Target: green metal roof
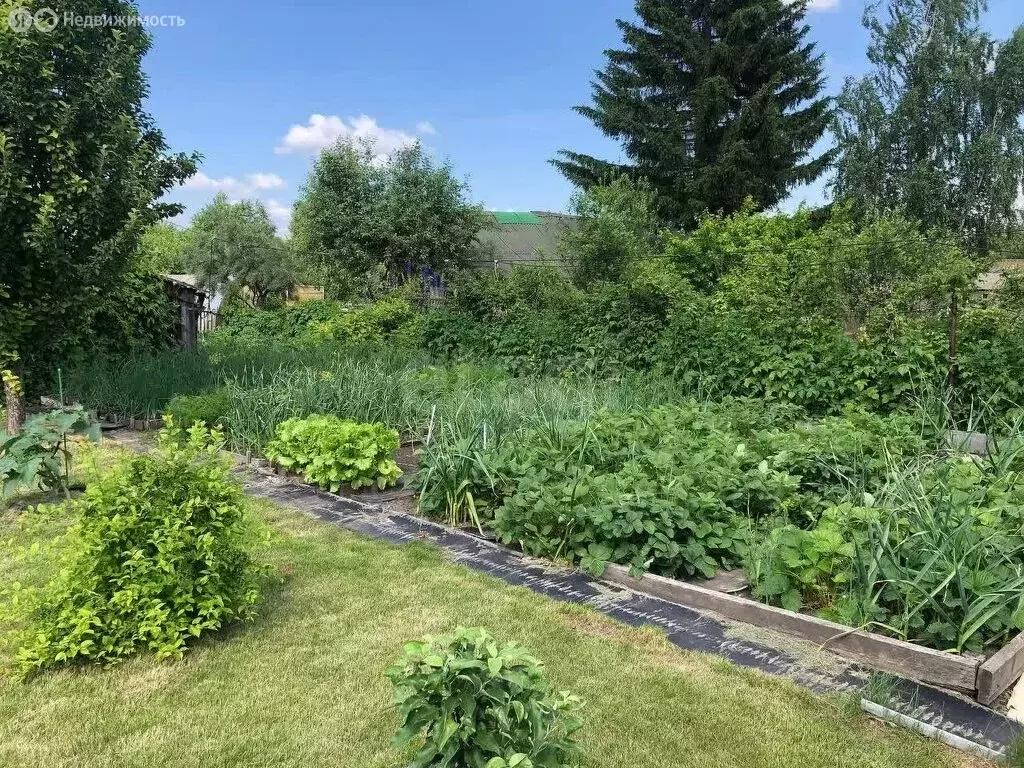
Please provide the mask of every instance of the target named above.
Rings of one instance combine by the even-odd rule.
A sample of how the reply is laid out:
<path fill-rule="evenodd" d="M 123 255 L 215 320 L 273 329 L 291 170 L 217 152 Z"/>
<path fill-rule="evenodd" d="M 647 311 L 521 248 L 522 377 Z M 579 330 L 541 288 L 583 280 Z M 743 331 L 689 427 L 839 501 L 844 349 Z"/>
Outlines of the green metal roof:
<path fill-rule="evenodd" d="M 498 224 L 512 224 L 539 225 L 543 223 L 537 215 L 531 212 L 492 212 Z"/>

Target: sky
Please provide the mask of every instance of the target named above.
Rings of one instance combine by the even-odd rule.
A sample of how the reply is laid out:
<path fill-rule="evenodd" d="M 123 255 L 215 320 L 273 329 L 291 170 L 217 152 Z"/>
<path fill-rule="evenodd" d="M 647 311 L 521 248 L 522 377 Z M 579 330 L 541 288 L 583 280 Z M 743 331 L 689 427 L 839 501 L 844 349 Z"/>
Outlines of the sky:
<path fill-rule="evenodd" d="M 342 137 L 372 138 L 383 155 L 416 139 L 469 184 L 471 199 L 493 210 L 567 210 L 573 188 L 548 161 L 563 147 L 611 159 L 621 150 L 571 107 L 589 102 L 593 72 L 604 65 L 604 50 L 621 44 L 616 18 L 633 18 L 633 0 L 520 0 L 513 4 L 481 0 L 363 0 L 282 2 L 217 0 L 140 0 L 142 14 L 177 16 L 184 23 L 153 27 L 154 44 L 144 63 L 150 84 L 149 108 L 174 151 L 198 151 L 204 157 L 198 174 L 169 197 L 185 205 L 184 223 L 220 190 L 233 199 L 251 198 L 263 201 L 279 229 L 286 233 L 292 207 L 318 150 Z M 865 0 L 812 0 L 808 18 L 810 37 L 823 55 L 829 94 L 839 91 L 845 78 L 865 72 L 867 36 L 860 23 Z M 1024 20 L 1024 0 L 991 0 L 984 26 L 1002 38 Z M 825 200 L 824 181 L 795 190 L 782 209 Z"/>

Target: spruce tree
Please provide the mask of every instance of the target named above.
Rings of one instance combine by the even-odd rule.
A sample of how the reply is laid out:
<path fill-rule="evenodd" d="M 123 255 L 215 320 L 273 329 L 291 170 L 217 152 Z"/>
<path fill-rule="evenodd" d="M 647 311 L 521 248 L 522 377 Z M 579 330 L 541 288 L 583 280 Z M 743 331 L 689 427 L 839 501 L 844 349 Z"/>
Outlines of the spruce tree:
<path fill-rule="evenodd" d="M 831 161 L 831 152 L 812 158 L 810 152 L 830 122 L 830 101 L 822 96 L 822 58 L 807 41 L 806 0 L 636 0 L 640 25 L 618 19 L 625 47 L 605 52 L 609 62 L 593 84 L 593 106 L 579 106 L 576 111 L 593 121 L 603 133 L 621 142 L 628 162 L 620 165 L 564 149 L 553 163 L 572 181 L 585 189 L 622 173 L 647 179 L 658 193 L 660 210 L 667 223 L 690 227 L 704 211 L 731 213 L 739 210 L 749 195 L 761 209 L 776 205 L 794 184 L 815 180 Z"/>

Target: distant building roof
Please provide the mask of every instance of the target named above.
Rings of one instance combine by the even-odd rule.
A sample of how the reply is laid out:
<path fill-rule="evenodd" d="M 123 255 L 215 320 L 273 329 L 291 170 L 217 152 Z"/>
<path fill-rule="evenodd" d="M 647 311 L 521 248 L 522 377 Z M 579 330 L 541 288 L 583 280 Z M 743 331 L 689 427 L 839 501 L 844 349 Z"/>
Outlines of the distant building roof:
<path fill-rule="evenodd" d="M 980 274 L 977 278 L 974 285 L 976 291 L 984 295 L 988 295 L 997 292 L 1002 286 L 1004 274 L 1009 271 L 1019 270 L 1024 269 L 1024 260 L 1018 259 L 1009 259 L 996 262 L 989 272 Z"/>
<path fill-rule="evenodd" d="M 167 280 L 182 284 L 188 285 L 193 287 L 200 288 L 199 282 L 196 276 L 191 274 L 167 274 L 162 276 Z"/>
<path fill-rule="evenodd" d="M 550 264 L 560 262 L 559 243 L 561 237 L 565 232 L 578 228 L 578 217 L 569 214 L 540 211 L 523 212 L 491 212 L 495 223 L 479 233 L 478 238 L 482 246 L 479 267 L 485 267 L 497 261 L 499 268 L 506 269 L 518 262 L 542 262 Z"/>

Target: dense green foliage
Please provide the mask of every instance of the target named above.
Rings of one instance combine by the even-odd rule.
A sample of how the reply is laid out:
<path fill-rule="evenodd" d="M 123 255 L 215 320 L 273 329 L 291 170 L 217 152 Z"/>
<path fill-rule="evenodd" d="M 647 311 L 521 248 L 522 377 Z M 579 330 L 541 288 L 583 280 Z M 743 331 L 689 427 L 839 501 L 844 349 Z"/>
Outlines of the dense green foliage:
<path fill-rule="evenodd" d="M 572 271 L 572 277 L 577 285 L 586 286 L 597 281 L 616 281 L 621 279 L 628 268 L 656 253 L 660 234 L 660 226 L 656 214 L 654 196 L 646 183 L 633 181 L 623 174 L 605 185 L 597 185 L 574 195 L 572 203 L 573 211 L 579 218 L 578 227 L 567 231 L 562 237 L 560 247 Z"/>
<path fill-rule="evenodd" d="M 67 444 L 67 437 L 70 432 L 87 429 L 91 423 L 85 411 L 79 407 L 31 415 L 19 433 L 10 437 L 0 428 L 0 499 L 20 489 L 33 488 L 67 490 L 70 454 Z"/>
<path fill-rule="evenodd" d="M 837 209 L 827 221 L 802 210 L 793 215 L 757 216 L 748 208 L 730 217 L 708 216 L 690 236 L 666 235 L 649 256 L 635 255 L 652 247 L 650 237 L 634 238 L 620 216 L 600 213 L 600 242 L 645 243 L 641 248 L 619 248 L 608 264 L 620 276 L 617 282 L 597 282 L 580 291 L 553 268 L 525 267 L 508 274 L 471 274 L 453 282 L 445 306 L 425 318 L 424 346 L 438 359 L 501 364 L 517 375 L 621 374 L 623 370 L 653 370 L 674 376 L 688 391 L 711 395 L 761 396 L 798 405 L 816 414 L 839 412 L 851 401 L 869 409 L 898 410 L 945 387 L 948 370 L 948 310 L 954 295 L 960 302 L 960 398 L 966 410 L 985 404 L 1002 413 L 1024 398 L 1024 389 L 1016 379 L 1024 354 L 1018 334 L 1020 310 L 993 310 L 969 301 L 968 289 L 976 266 L 948 242 L 921 234 L 914 224 L 898 217 L 880 218 L 867 225 L 855 225 L 846 209 Z M 583 227 L 569 239 L 590 246 L 589 228 Z"/>
<path fill-rule="evenodd" d="M 194 216 L 182 254 L 185 264 L 209 290 L 224 292 L 234 287 L 240 299 L 251 307 L 262 308 L 275 299 L 280 301 L 295 283 L 296 273 L 291 252 L 286 242 L 279 238 L 263 203 L 249 200 L 233 203 L 222 192 Z"/>
<path fill-rule="evenodd" d="M 24 618 L 24 631 L 16 637 L 18 667 L 24 675 L 56 665 L 87 661 L 111 662 L 147 649 L 159 658 L 181 657 L 197 638 L 237 620 L 250 619 L 261 591 L 262 570 L 250 555 L 254 530 L 246 519 L 242 489 L 229 475 L 229 461 L 218 454 L 221 435 L 196 425 L 185 435 L 171 426 L 161 434 L 159 452 L 136 456 L 88 487 L 83 498 L 69 503 L 66 512 L 72 523 L 55 548 L 55 576 L 39 590 L 13 586 L 6 609 Z"/>
<path fill-rule="evenodd" d="M 468 189 L 447 164 L 437 165 L 418 144 L 401 149 L 382 163 L 370 146 L 342 142 L 323 151 L 313 166 L 296 207 L 293 228 L 295 247 L 307 268 L 330 293 L 341 299 L 354 278 L 381 264 L 394 278 L 425 266 L 439 273 L 465 264 L 485 219 L 480 208 L 467 202 Z"/>
<path fill-rule="evenodd" d="M 306 481 L 336 492 L 344 485 L 355 489 L 373 486 L 382 489 L 395 483 L 401 472 L 393 458 L 399 444 L 399 436 L 397 432 L 379 423 L 370 424 L 343 420 L 332 415 L 317 415 L 304 418 L 292 418 L 278 425 L 274 438 L 266 445 L 265 454 L 268 459 L 287 469 L 303 473 Z"/>
<path fill-rule="evenodd" d="M 662 408 L 643 414 L 597 414 L 592 420 L 528 434 L 497 467 L 510 485 L 502 489 L 503 503 L 494 513 L 494 528 L 502 542 L 519 544 L 529 553 L 579 563 L 599 574 L 608 561 L 627 564 L 638 574 L 649 569 L 669 576 L 712 576 L 720 569 L 735 566 L 745 550 L 745 534 L 740 515 L 761 516 L 783 503 L 796 487 L 792 479 L 746 450 L 741 441 L 695 410 Z"/>
<path fill-rule="evenodd" d="M 0 237 L 4 244 L 0 281 L 9 295 L 4 301 L 4 322 L 0 324 L 0 352 L 20 360 L 30 375 L 25 380 L 29 391 L 45 385 L 60 360 L 93 337 L 95 313 L 103 306 L 105 290 L 132 269 L 143 230 L 164 216 L 178 212 L 178 206 L 155 201 L 194 171 L 194 157 L 168 155 L 165 140 L 142 105 L 148 89 L 140 67 L 151 41 L 143 25 L 91 27 L 62 23 L 46 34 L 21 34 L 5 24 L 0 25 Z M 89 4 L 87 13 L 115 17 L 138 15 L 134 2 L 102 0 Z M 44 7 L 42 3 L 25 2 L 30 11 Z"/>
<path fill-rule="evenodd" d="M 413 764 L 416 768 L 560 768 L 575 763 L 579 750 L 572 735 L 582 726 L 575 713 L 583 705 L 579 698 L 564 692 L 554 694 L 546 680 L 542 663 L 517 643 L 500 644 L 482 628 L 458 629 L 452 636 L 427 638 L 422 641 L 406 643 L 402 658 L 385 672 L 394 685 L 395 703 L 403 723 L 394 743 L 403 747 L 422 732 L 426 739 Z"/>
<path fill-rule="evenodd" d="M 949 556 L 962 562 L 968 609 L 963 613 L 947 596 L 943 613 L 914 603 L 915 591 L 894 586 L 902 571 L 928 565 L 910 558 L 928 530 L 949 547 L 935 516 L 909 515 L 893 490 L 915 462 L 936 454 L 947 416 L 944 403 L 925 400 L 930 410 L 916 412 L 915 377 L 924 369 L 907 356 L 907 372 L 889 371 L 883 381 L 898 397 L 883 401 L 867 387 L 845 381 L 844 356 L 856 353 L 859 343 L 839 331 L 804 338 L 804 346 L 773 352 L 772 360 L 797 361 L 791 378 L 776 375 L 756 400 L 710 404 L 686 399 L 697 387 L 681 370 L 667 376 L 657 358 L 644 358 L 637 338 L 624 342 L 631 356 L 608 378 L 588 374 L 586 350 L 576 347 L 576 364 L 561 378 L 510 377 L 501 371 L 464 364 L 441 369 L 413 350 L 297 344 L 305 334 L 260 346 L 222 342 L 214 365 L 208 353 L 182 353 L 166 361 L 119 368 L 125 382 L 115 396 L 130 397 L 129 386 L 150 387 L 163 364 L 178 374 L 189 365 L 201 382 L 222 382 L 228 400 L 224 413 L 233 447 L 274 457 L 274 426 L 299 415 L 377 423 L 425 440 L 416 482 L 422 512 L 457 525 L 476 524 L 531 552 L 600 569 L 608 561 L 679 576 L 707 576 L 722 567 L 745 566 L 763 600 L 814 611 L 934 646 L 972 648 L 998 643 L 1015 621 L 1006 590 L 994 601 L 975 572 L 978 552 L 990 560 L 1003 551 L 1011 584 L 1016 555 L 1008 544 L 1005 512 L 998 527 L 973 530 L 978 538 Z M 490 334 L 532 306 L 566 307 L 564 318 L 577 318 L 593 296 L 529 272 L 465 283 L 446 312 L 474 320 Z M 852 535 L 834 533 L 840 509 L 868 507 L 899 517 L 887 530 L 901 532 L 889 540 L 874 530 L 875 542 L 892 541 L 882 569 L 873 566 L 868 545 L 851 557 Z M 767 348 L 768 340 L 730 350 L 746 338 L 739 325 L 734 336 L 715 342 L 746 366 L 742 356 Z M 342 483 L 336 456 L 350 456 L 332 442 L 322 452 L 335 477 L 316 481 Z M 1015 431 L 998 425 L 1006 400 L 983 414 L 994 433 Z M 942 334 L 935 335 L 934 358 L 922 357 L 941 381 Z M 878 409 L 912 412 L 883 417 L 850 407 L 850 400 Z M 1001 324 L 1016 316 L 1009 307 L 983 310 Z M 989 472 L 976 483 L 980 494 L 997 488 Z M 635 315 L 619 332 L 652 327 Z M 807 405 L 837 415 L 809 419 Z M 613 295 L 630 295 L 631 286 L 601 288 Z M 831 337 L 837 350 L 831 358 L 819 356 Z M 634 374 L 633 365 L 657 363 L 653 368 Z M 189 379 L 172 379 L 160 386 L 179 387 Z M 493 286 L 500 305 L 487 302 Z M 989 508 L 978 499 L 967 508 Z"/>
<path fill-rule="evenodd" d="M 761 209 L 775 206 L 795 183 L 813 181 L 827 166 L 832 153 L 809 159 L 809 153 L 825 131 L 829 118 L 829 102 L 823 96 L 822 58 L 806 40 L 805 3 L 776 0 L 707 3 L 694 0 L 636 0 L 637 23 L 618 20 L 624 48 L 606 51 L 608 62 L 593 85 L 593 105 L 575 108 L 608 136 L 621 142 L 628 161 L 624 166 L 566 150 L 554 163 L 570 180 L 587 189 L 623 172 L 648 180 L 659 193 L 657 202 L 664 221 L 685 227 L 691 227 L 705 211 L 733 213 L 751 196 Z"/>
<path fill-rule="evenodd" d="M 92 322 L 94 334 L 85 348 L 87 354 L 121 355 L 169 347 L 174 339 L 174 323 L 181 309 L 168 297 L 163 278 L 141 258 L 118 282 L 103 293 Z"/>
<path fill-rule="evenodd" d="M 180 395 L 172 399 L 166 406 L 165 413 L 172 419 L 173 423 L 187 427 L 199 423 L 209 428 L 226 425 L 227 415 L 231 407 L 230 400 L 227 390 L 222 387 L 209 392 L 193 395 Z"/>
<path fill-rule="evenodd" d="M 370 304 L 343 305 L 333 301 L 306 301 L 269 312 L 238 311 L 231 313 L 226 325 L 207 335 L 203 342 L 208 349 L 215 350 L 221 347 L 236 348 L 240 345 L 262 346 L 284 342 L 300 347 L 314 347 L 318 345 L 355 345 L 387 341 L 407 345 L 419 344 L 420 319 L 406 299 L 398 294 Z"/>
<path fill-rule="evenodd" d="M 191 234 L 191 230 L 168 223 L 158 223 L 144 231 L 140 244 L 140 262 L 160 275 L 183 274 L 188 271 L 185 254 Z"/>
<path fill-rule="evenodd" d="M 873 69 L 863 78 L 848 80 L 840 97 L 835 131 L 841 155 L 837 166 L 836 193 L 852 200 L 867 214 L 901 212 L 922 224 L 968 238 L 983 251 L 989 246 L 991 237 L 1018 223 L 1017 199 L 1024 170 L 1024 27 L 1019 26 L 1006 41 L 995 41 L 980 28 L 980 16 L 986 5 L 985 0 L 894 0 L 868 6 L 864 22 L 872 37 L 867 53 Z M 888 9 L 887 19 L 879 12 Z"/>
<path fill-rule="evenodd" d="M 89 373 L 101 397 L 141 403 L 140 393 L 199 392 L 224 387 L 216 402 L 234 448 L 277 457 L 276 426 L 300 418 L 379 424 L 423 441 L 415 484 L 421 512 L 454 525 L 474 525 L 530 553 L 582 565 L 598 573 L 608 562 L 679 577 L 709 577 L 722 568 L 745 567 L 759 598 L 941 648 L 976 650 L 997 644 L 1017 630 L 1018 553 L 1015 529 L 1016 467 L 983 471 L 944 496 L 945 478 L 967 471 L 941 447 L 945 428 L 980 426 L 998 435 L 1020 432 L 1005 420 L 1024 399 L 1024 293 L 1014 281 L 995 303 L 976 302 L 967 290 L 975 267 L 960 250 L 895 216 L 858 225 L 846 207 L 821 214 L 755 215 L 750 205 L 735 216 L 706 216 L 689 236 L 658 232 L 649 219 L 650 191 L 622 179 L 586 195 L 587 216 L 566 243 L 578 253 L 592 255 L 574 281 L 553 267 L 457 275 L 441 307 L 419 314 L 399 294 L 363 306 L 318 301 L 268 312 L 236 312 L 225 328 L 207 335 L 201 352 L 123 365 L 115 375 L 98 366 Z M 374 467 L 376 448 L 353 452 L 332 437 L 322 451 L 296 450 L 295 455 L 324 457 L 315 482 L 340 488 L 351 468 L 337 457 Z M 948 308 L 954 295 L 960 303 L 958 387 L 948 390 Z"/>
<path fill-rule="evenodd" d="M 752 552 L 748 570 L 758 596 L 797 610 L 803 603 L 824 609 L 825 615 L 855 626 L 866 626 L 942 649 L 979 651 L 990 645 L 999 646 L 1024 627 L 1024 538 L 1021 533 L 1024 487 L 1019 444 L 985 460 L 959 458 L 923 459 L 904 466 L 892 464 L 883 486 L 875 493 L 866 493 L 827 509 L 816 526 L 805 531 L 793 526 L 772 529 Z"/>
<path fill-rule="evenodd" d="M 469 445 L 449 440 L 446 446 L 421 452 L 421 509 L 428 513 L 451 518 L 452 496 L 437 491 L 452 484 L 437 477 L 455 474 L 445 463 L 459 456 L 463 494 L 472 494 L 475 514 L 491 523 L 499 538 L 534 554 L 576 562 L 599 573 L 607 562 L 626 564 L 638 572 L 652 570 L 665 575 L 712 577 L 719 569 L 734 567 L 744 558 L 756 521 L 783 518 L 805 525 L 815 523 L 824 508 L 847 496 L 849 487 L 876 492 L 883 483 L 892 456 L 913 455 L 925 446 L 907 418 L 881 418 L 855 412 L 809 425 L 791 425 L 792 413 L 765 411 L 743 402 L 716 407 L 695 402 L 624 412 L 599 411 L 584 421 L 555 421 L 484 444 L 473 434 Z"/>
<path fill-rule="evenodd" d="M 495 360 L 513 373 L 523 375 L 593 374 L 620 375 L 626 370 L 653 370 L 674 377 L 687 392 L 715 396 L 757 396 L 794 404 L 819 414 L 841 411 L 849 402 L 886 411 L 910 406 L 920 396 L 943 389 L 946 373 L 946 325 L 941 319 L 923 319 L 873 331 L 864 326 L 852 335 L 828 318 L 774 316 L 753 306 L 730 307 L 723 302 L 725 295 L 708 298 L 687 287 L 663 286 L 644 280 L 631 285 L 607 284 L 584 294 L 556 276 L 542 276 L 538 269 L 520 270 L 507 277 L 489 275 L 471 278 L 454 286 L 451 304 L 427 316 L 423 336 L 427 350 L 441 360 L 468 360 L 482 365 Z M 974 328 L 966 323 L 962 344 L 963 399 L 1011 404 L 1024 395 L 1021 385 L 1013 380 L 1020 340 L 989 325 L 985 336 L 965 332 Z M 757 293 L 749 283 L 753 300 L 771 301 L 771 286 Z M 1002 369 L 991 355 L 1010 363 Z M 551 277 L 543 291 L 534 287 Z"/>

